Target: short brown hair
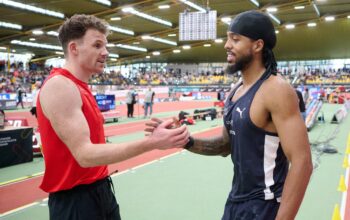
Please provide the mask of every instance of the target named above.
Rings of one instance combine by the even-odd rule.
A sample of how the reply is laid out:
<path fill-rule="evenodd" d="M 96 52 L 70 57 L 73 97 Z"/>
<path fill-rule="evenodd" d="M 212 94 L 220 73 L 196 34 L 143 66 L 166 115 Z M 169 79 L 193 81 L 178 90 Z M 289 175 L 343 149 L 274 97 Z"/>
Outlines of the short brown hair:
<path fill-rule="evenodd" d="M 96 17 L 92 15 L 79 14 L 75 14 L 77 15 L 74 15 L 70 18 L 65 20 L 65 21 L 60 27 L 58 30 L 59 33 L 58 38 L 65 53 L 66 54 L 67 47 L 68 43 L 72 40 L 79 39 L 83 37 L 88 29 L 94 29 L 104 34 L 108 34 L 108 23 L 103 20 Z"/>

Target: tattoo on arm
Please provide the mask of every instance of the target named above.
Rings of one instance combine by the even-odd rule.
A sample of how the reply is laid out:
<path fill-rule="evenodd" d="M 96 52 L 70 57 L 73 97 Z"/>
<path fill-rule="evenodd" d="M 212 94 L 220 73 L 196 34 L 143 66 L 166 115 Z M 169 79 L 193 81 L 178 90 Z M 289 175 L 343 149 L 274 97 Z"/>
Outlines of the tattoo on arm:
<path fill-rule="evenodd" d="M 223 135 L 212 138 L 201 139 L 195 138 L 194 141 L 194 145 L 188 150 L 194 153 L 211 156 L 214 155 L 220 155 L 225 157 L 229 155 L 231 151 L 230 146 L 229 138 L 227 133 L 226 128 L 223 128 Z"/>

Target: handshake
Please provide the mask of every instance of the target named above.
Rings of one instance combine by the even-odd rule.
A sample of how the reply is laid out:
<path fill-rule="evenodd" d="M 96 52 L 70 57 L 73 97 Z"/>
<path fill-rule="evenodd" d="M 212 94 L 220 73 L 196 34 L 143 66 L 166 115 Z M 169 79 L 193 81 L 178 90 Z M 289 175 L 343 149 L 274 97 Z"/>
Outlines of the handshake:
<path fill-rule="evenodd" d="M 152 118 L 150 121 L 146 122 L 145 134 L 148 140 L 152 143 L 151 145 L 153 149 L 159 149 L 164 150 L 172 148 L 184 148 L 189 140 L 190 134 L 188 130 L 186 125 L 181 125 L 177 118 L 173 117 L 174 118 L 163 121 L 157 118 Z"/>

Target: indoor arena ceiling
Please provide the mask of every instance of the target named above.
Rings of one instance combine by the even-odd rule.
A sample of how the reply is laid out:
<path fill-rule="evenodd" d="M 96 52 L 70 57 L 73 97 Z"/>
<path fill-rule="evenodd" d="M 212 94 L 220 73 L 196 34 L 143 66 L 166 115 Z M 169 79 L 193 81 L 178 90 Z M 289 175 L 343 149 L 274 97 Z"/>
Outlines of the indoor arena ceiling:
<path fill-rule="evenodd" d="M 223 20 L 233 17 L 240 12 L 253 9 L 271 13 L 279 20 L 280 24 L 274 21 L 275 28 L 279 31 L 277 35 L 278 41 L 275 51 L 278 60 L 294 60 L 344 58 L 350 58 L 350 0 L 299 0 L 295 1 L 283 0 L 188 0 L 197 5 L 217 11 L 217 39 L 223 39 L 222 43 L 211 41 L 178 41 L 179 14 L 186 10 L 194 12 L 199 10 L 183 2 L 187 0 L 167 0 L 163 1 L 143 0 L 31 0 L 0 0 L 0 52 L 11 51 L 22 54 L 35 54 L 32 60 L 37 61 L 55 57 L 62 56 L 59 49 L 47 49 L 28 46 L 28 42 L 43 46 L 48 45 L 59 45 L 55 32 L 64 19 L 77 13 L 92 14 L 104 19 L 112 26 L 131 31 L 134 35 L 112 31 L 108 38 L 110 44 L 109 50 L 115 57 L 110 57 L 109 64 L 140 62 L 225 62 L 226 58 L 225 50 L 223 49 L 226 38 L 226 31 L 228 26 Z M 136 11 L 171 22 L 171 26 L 154 22 L 125 11 L 126 7 L 132 7 Z M 137 51 L 123 48 L 119 45 L 147 48 L 147 51 Z M 175 42 L 176 46 L 155 41 L 155 37 Z M 287 29 L 286 25 L 295 24 L 295 29 Z M 59 12 L 51 16 L 45 10 Z M 38 36 L 32 32 L 40 30 L 44 32 Z M 182 45 L 190 45 L 191 49 L 184 50 Z M 168 4 L 169 8 L 163 9 L 158 8 L 163 6 Z M 142 39 L 147 35 L 154 39 Z M 41 12 L 34 12 L 37 8 L 41 8 Z M 109 6 L 100 2 L 110 2 Z M 173 53 L 176 48 L 181 53 Z M 153 55 L 156 50 L 161 55 Z M 210 47 L 204 47 L 204 44 L 210 44 Z"/>

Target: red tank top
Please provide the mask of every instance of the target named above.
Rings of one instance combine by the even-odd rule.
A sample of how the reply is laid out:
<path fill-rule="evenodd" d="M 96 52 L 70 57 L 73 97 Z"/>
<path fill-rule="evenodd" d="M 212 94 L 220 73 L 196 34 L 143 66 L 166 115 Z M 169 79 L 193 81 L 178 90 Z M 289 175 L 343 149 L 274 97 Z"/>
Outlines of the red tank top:
<path fill-rule="evenodd" d="M 108 174 L 107 166 L 100 166 L 88 168 L 82 168 L 77 162 L 66 145 L 61 141 L 52 127 L 50 122 L 43 113 L 39 98 L 37 99 L 37 109 L 38 121 L 42 143 L 42 146 L 45 163 L 45 173 L 40 188 L 46 192 L 53 192 L 70 189 L 81 184 L 89 184 L 106 177 Z M 82 111 L 87 121 L 90 131 L 90 141 L 95 144 L 101 143 L 105 143 L 105 139 L 103 125 L 103 118 L 92 94 L 87 84 L 74 77 L 71 73 L 64 69 L 56 68 L 52 70 L 50 75 L 46 81 L 55 76 L 60 75 L 66 77 L 76 84 L 79 89 L 82 101 Z"/>

